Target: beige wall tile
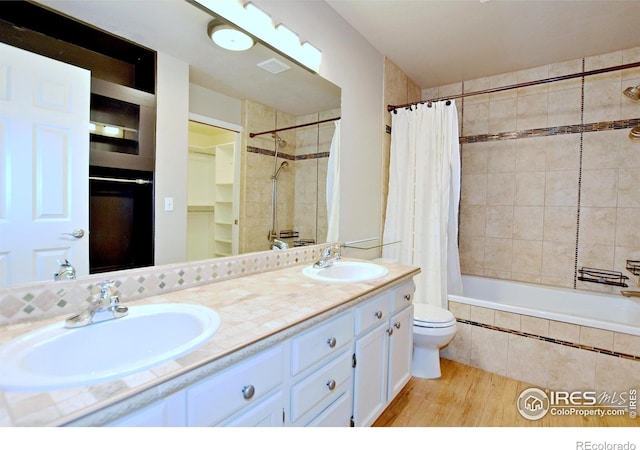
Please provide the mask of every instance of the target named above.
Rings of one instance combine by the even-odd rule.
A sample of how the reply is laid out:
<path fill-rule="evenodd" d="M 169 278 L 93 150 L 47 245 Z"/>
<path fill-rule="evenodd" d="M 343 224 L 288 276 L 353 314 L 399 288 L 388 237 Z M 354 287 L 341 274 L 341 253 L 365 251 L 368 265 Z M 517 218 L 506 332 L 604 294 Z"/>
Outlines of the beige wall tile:
<path fill-rule="evenodd" d="M 545 172 L 524 172 L 520 173 L 517 173 L 515 179 L 515 205 L 534 205 L 541 206 L 545 204 L 545 190 L 546 176 Z"/>
<path fill-rule="evenodd" d="M 582 181 L 581 204 L 585 206 L 604 207 L 614 207 L 617 205 L 618 189 L 618 169 L 590 169 L 582 171 Z"/>
<path fill-rule="evenodd" d="M 575 242 L 576 237 L 577 209 L 574 207 L 546 207 L 544 213 L 544 241 L 569 242 Z"/>
<path fill-rule="evenodd" d="M 548 96 L 545 89 L 545 92 L 538 93 L 531 95 L 521 96 L 519 93 L 517 100 L 517 130 L 520 131 L 539 128 L 543 128 L 548 126 Z"/>
<path fill-rule="evenodd" d="M 510 378 L 527 382 L 539 386 L 546 386 L 548 378 L 548 367 L 549 349 L 552 344 L 539 340 L 511 334 L 510 333 L 508 343 L 508 351 L 506 376 Z"/>
<path fill-rule="evenodd" d="M 484 236 L 486 227 L 486 207 L 482 205 L 467 205 L 469 206 L 462 205 L 460 212 L 460 234 L 468 236 Z"/>
<path fill-rule="evenodd" d="M 470 320 L 476 322 L 488 325 L 494 325 L 494 318 L 495 310 L 487 308 L 471 305 L 470 312 Z"/>
<path fill-rule="evenodd" d="M 616 208 L 604 208 L 582 207 L 580 210 L 580 236 L 581 244 L 586 243 L 590 245 L 606 245 L 613 246 L 615 243 L 616 217 Z"/>
<path fill-rule="evenodd" d="M 488 121 L 489 109 L 487 103 L 468 104 L 465 100 L 465 112 L 463 122 L 464 135 L 469 136 L 483 134 L 488 134 Z"/>
<path fill-rule="evenodd" d="M 594 328 L 583 326 L 581 326 L 580 333 L 580 339 L 579 343 L 582 345 L 613 351 L 613 343 L 614 333 L 611 331 Z"/>
<path fill-rule="evenodd" d="M 546 155 L 547 151 L 545 138 L 529 138 L 520 140 L 516 140 L 516 172 L 531 172 L 544 171 L 546 168 Z"/>
<path fill-rule="evenodd" d="M 619 168 L 618 154 L 618 150 L 620 146 L 620 141 L 619 130 L 608 131 L 585 133 L 583 136 L 583 170 L 596 169 L 604 169 L 608 168 L 615 169 Z"/>
<path fill-rule="evenodd" d="M 513 252 L 514 256 L 512 264 L 512 272 L 518 272 L 530 274 L 538 276 L 541 274 L 542 262 L 542 241 L 537 241 L 517 240 L 513 239 Z"/>
<path fill-rule="evenodd" d="M 591 390 L 595 388 L 596 353 L 591 351 L 581 350 L 570 346 L 552 345 L 549 350 L 548 367 L 548 381 L 547 388 L 555 390 L 564 390 L 568 391 L 579 390 Z"/>
<path fill-rule="evenodd" d="M 471 305 L 463 303 L 452 301 L 448 301 L 448 308 L 456 318 L 467 320 L 471 319 L 470 318 L 470 311 Z"/>
<path fill-rule="evenodd" d="M 503 311 L 495 310 L 494 325 L 498 327 L 516 331 L 520 331 L 520 315 L 518 314 Z"/>
<path fill-rule="evenodd" d="M 471 342 L 470 365 L 494 373 L 502 375 L 506 375 L 508 347 L 508 340 L 509 334 L 497 331 L 473 326 L 471 332 L 472 341 Z"/>
<path fill-rule="evenodd" d="M 627 391 L 632 388 L 638 388 L 638 373 L 640 373 L 640 361 L 621 358 L 600 353 L 596 353 L 596 360 L 595 391 L 604 391 L 609 393 Z"/>
<path fill-rule="evenodd" d="M 551 338 L 561 340 L 566 342 L 575 343 L 579 343 L 580 328 L 578 325 L 556 321 L 551 320 L 549 323 L 549 332 L 548 336 Z"/>
<path fill-rule="evenodd" d="M 549 320 L 525 315 L 521 315 L 521 331 L 531 334 L 541 336 L 548 336 L 549 332 Z"/>
<path fill-rule="evenodd" d="M 545 184 L 545 205 L 550 206 L 577 206 L 578 170 L 563 170 L 561 171 L 555 171 L 547 172 Z"/>
<path fill-rule="evenodd" d="M 617 208 L 616 229 L 616 246 L 624 247 L 628 247 L 636 249 L 639 247 L 639 241 L 638 230 L 640 230 L 640 208 Z"/>
<path fill-rule="evenodd" d="M 618 207 L 628 207 L 635 208 L 640 207 L 640 178 L 637 169 L 633 168 L 620 168 L 618 173 L 619 175 L 619 180 L 617 196 L 618 203 L 617 204 Z"/>
<path fill-rule="evenodd" d="M 629 355 L 640 356 L 640 336 L 631 335 L 629 334 L 615 332 L 614 335 L 614 345 L 613 350 L 616 352 L 627 354 Z"/>
<path fill-rule="evenodd" d="M 482 173 L 487 173 L 489 149 L 486 143 L 470 143 L 461 145 L 461 170 L 464 177 L 465 174 Z"/>
<path fill-rule="evenodd" d="M 514 213 L 513 238 L 534 241 L 542 241 L 543 237 L 544 219 L 544 207 L 540 206 L 514 206 Z"/>
<path fill-rule="evenodd" d="M 580 110 L 581 94 L 581 89 L 579 86 L 572 89 L 568 89 L 555 91 L 550 91 L 548 95 L 548 126 L 555 126 L 572 125 L 580 122 L 581 118 Z"/>
<path fill-rule="evenodd" d="M 472 330 L 473 326 L 462 323 L 458 323 L 456 333 L 452 341 L 445 347 L 440 350 L 440 356 L 443 358 L 459 362 L 468 365 L 470 364 L 472 343 Z"/>
<path fill-rule="evenodd" d="M 469 174 L 464 177 L 461 182 L 461 202 L 468 205 L 486 205 L 487 187 L 487 174 Z"/>
<path fill-rule="evenodd" d="M 555 280 L 544 284 L 563 286 L 568 286 L 573 284 L 573 276 L 574 274 L 573 267 L 575 255 L 575 243 L 571 243 L 544 241 L 543 246 L 542 272 L 543 280 Z"/>
<path fill-rule="evenodd" d="M 514 98 L 504 98 L 506 99 L 492 100 L 489 104 L 489 115 L 488 132 L 492 134 L 496 133 L 512 131 L 517 129 L 517 109 L 518 99 Z"/>
<path fill-rule="evenodd" d="M 510 272 L 512 264 L 512 247 L 513 245 L 511 239 L 485 238 L 484 264 L 484 268 L 490 270 Z"/>
<path fill-rule="evenodd" d="M 513 206 L 488 206 L 486 209 L 486 225 L 485 236 L 491 238 L 498 238 L 511 239 L 513 231 Z"/>
<path fill-rule="evenodd" d="M 487 205 L 508 205 L 510 206 L 514 204 L 515 178 L 515 173 L 492 173 L 487 180 L 487 196 L 486 201 Z"/>

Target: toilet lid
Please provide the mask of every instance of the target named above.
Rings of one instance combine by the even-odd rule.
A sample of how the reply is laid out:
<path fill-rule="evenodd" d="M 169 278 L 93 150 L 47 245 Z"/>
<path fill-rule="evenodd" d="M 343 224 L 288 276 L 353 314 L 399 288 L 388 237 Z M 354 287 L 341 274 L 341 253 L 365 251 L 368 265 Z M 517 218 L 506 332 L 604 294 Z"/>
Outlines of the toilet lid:
<path fill-rule="evenodd" d="M 425 323 L 440 323 L 438 324 L 455 322 L 455 317 L 451 312 L 443 308 L 426 304 L 420 304 L 416 303 L 414 306 L 414 322 Z"/>

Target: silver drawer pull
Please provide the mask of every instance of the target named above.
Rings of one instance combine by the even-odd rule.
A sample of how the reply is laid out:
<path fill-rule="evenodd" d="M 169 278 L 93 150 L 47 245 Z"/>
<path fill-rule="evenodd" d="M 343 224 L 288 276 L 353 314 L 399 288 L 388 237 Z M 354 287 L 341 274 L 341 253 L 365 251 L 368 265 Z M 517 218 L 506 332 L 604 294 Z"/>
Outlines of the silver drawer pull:
<path fill-rule="evenodd" d="M 334 348 L 336 345 L 337 341 L 335 337 L 332 337 L 327 340 L 327 344 L 328 344 L 330 348 Z"/>
<path fill-rule="evenodd" d="M 387 331 L 387 332 L 390 337 L 393 333 L 393 328 L 389 328 Z"/>
<path fill-rule="evenodd" d="M 255 393 L 255 389 L 253 385 L 247 385 L 242 388 L 242 392 L 244 399 L 248 400 L 252 398 L 253 397 Z"/>
<path fill-rule="evenodd" d="M 377 311 L 376 313 L 375 311 L 375 316 L 377 319 L 381 319 L 383 315 L 382 311 Z"/>
<path fill-rule="evenodd" d="M 401 328 L 401 324 L 400 322 L 396 322 L 394 325 L 396 329 L 400 329 Z"/>
<path fill-rule="evenodd" d="M 411 294 L 409 293 L 404 295 L 404 299 L 407 301 L 411 301 Z"/>
<path fill-rule="evenodd" d="M 329 380 L 326 384 L 329 390 L 331 391 L 335 389 L 336 385 L 336 384 L 335 380 Z"/>

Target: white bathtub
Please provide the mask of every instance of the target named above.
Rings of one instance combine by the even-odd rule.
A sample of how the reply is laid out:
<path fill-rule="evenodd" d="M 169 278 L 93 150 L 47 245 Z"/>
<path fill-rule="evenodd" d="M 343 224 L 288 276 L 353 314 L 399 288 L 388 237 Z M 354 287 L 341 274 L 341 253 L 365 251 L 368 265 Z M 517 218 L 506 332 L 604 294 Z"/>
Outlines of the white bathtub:
<path fill-rule="evenodd" d="M 450 295 L 449 300 L 461 303 L 558 321 L 623 333 L 640 336 L 640 298 L 628 298 L 621 295 L 602 294 L 585 291 L 508 281 L 483 277 L 463 275 L 463 296 Z M 629 287 L 625 290 L 640 290 Z"/>

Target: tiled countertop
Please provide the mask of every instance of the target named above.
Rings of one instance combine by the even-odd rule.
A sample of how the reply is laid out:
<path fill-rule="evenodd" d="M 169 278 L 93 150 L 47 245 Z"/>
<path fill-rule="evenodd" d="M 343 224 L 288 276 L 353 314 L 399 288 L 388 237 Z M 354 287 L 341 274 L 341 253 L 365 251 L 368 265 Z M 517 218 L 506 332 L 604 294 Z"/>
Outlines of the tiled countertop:
<path fill-rule="evenodd" d="M 101 425 L 202 379 L 243 358 L 280 341 L 377 294 L 382 288 L 391 288 L 404 282 L 420 272 L 416 267 L 378 262 L 390 270 L 384 278 L 360 283 L 329 283 L 313 280 L 302 275 L 300 266 L 260 273 L 129 302 L 121 298 L 123 304 L 132 308 L 139 304 L 192 303 L 207 306 L 217 311 L 221 319 L 221 326 L 214 336 L 191 353 L 171 361 L 117 380 L 81 387 L 43 392 L 16 392 L 0 391 L 0 426 L 56 426 L 69 424 L 86 425 Z M 30 323 L 21 323 L 0 328 L 0 344 L 29 331 L 65 319 L 64 317 Z"/>

